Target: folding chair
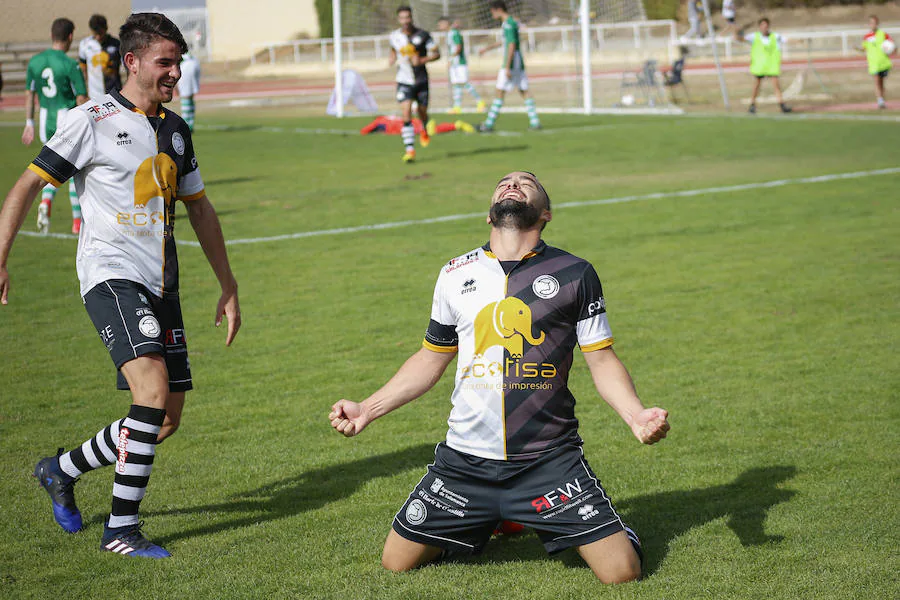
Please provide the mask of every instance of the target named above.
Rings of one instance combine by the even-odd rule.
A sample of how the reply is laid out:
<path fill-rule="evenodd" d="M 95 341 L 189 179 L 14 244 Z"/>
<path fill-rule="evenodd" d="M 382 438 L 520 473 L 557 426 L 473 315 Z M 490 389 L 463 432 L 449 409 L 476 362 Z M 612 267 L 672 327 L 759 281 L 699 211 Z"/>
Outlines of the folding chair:
<path fill-rule="evenodd" d="M 657 101 L 663 102 L 663 98 L 660 92 L 657 64 L 656 60 L 650 59 L 645 62 L 641 70 L 636 72 L 623 73 L 620 85 L 620 98 L 624 89 L 637 88 L 649 106 L 655 106 Z"/>

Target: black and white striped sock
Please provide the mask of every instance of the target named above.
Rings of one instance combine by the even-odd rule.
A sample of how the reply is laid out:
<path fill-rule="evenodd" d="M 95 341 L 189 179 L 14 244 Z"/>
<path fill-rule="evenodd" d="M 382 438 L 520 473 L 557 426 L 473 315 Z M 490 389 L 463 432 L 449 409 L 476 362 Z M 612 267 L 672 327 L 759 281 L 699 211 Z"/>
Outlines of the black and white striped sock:
<path fill-rule="evenodd" d="M 116 447 L 122 420 L 118 420 L 101 430 L 93 437 L 86 441 L 79 447 L 61 455 L 59 459 L 60 468 L 66 474 L 74 478 L 92 470 L 102 467 L 112 465 L 116 460 Z"/>
<path fill-rule="evenodd" d="M 415 138 L 415 130 L 412 122 L 405 122 L 401 130 L 401 135 L 402 141 L 407 151 L 414 150 Z"/>
<path fill-rule="evenodd" d="M 123 420 L 119 431 L 117 443 L 117 453 L 113 491 L 112 509 L 107 526 L 111 528 L 118 528 L 137 524 L 139 505 L 145 494 L 152 468 L 158 435 L 165 416 L 165 410 L 142 406 L 132 405 L 128 417 Z"/>

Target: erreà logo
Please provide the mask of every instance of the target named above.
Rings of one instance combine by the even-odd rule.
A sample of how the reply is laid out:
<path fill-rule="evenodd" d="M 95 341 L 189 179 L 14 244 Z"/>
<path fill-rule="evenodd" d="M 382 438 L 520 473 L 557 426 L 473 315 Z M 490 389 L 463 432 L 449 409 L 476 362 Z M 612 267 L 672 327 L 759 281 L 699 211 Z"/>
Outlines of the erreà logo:
<path fill-rule="evenodd" d="M 531 309 L 518 297 L 509 297 L 502 300 L 486 305 L 477 315 L 474 322 L 475 336 L 475 356 L 483 355 L 489 348 L 499 345 L 503 347 L 515 358 L 521 358 L 523 353 L 524 340 L 533 346 L 541 345 L 545 339 L 545 332 L 540 332 L 539 336 L 535 338 L 532 333 L 533 326 Z"/>

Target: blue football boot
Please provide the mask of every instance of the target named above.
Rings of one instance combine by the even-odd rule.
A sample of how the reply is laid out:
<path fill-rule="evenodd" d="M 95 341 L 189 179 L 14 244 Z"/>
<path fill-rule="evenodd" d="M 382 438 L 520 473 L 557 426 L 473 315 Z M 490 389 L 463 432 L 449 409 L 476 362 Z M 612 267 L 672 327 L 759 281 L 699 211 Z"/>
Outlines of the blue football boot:
<path fill-rule="evenodd" d="M 164 558 L 172 556 L 168 551 L 146 539 L 140 530 L 143 525 L 143 520 L 137 524 L 118 528 L 110 528 L 105 523 L 103 537 L 101 543 L 101 550 L 117 553 L 126 556 L 153 558 Z"/>
<path fill-rule="evenodd" d="M 65 451 L 60 447 L 56 456 L 42 458 L 35 467 L 34 474 L 40 484 L 48 493 L 52 502 L 53 515 L 57 523 L 68 533 L 74 533 L 80 531 L 83 526 L 81 514 L 76 505 L 74 495 L 73 488 L 78 479 L 68 475 L 61 470 L 58 457 Z"/>

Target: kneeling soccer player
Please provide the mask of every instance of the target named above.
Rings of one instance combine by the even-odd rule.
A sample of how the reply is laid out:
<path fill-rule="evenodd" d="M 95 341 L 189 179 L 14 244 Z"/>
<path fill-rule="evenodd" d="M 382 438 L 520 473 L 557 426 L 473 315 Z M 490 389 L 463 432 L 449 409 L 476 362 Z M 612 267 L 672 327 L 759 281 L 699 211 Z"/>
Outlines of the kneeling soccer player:
<path fill-rule="evenodd" d="M 335 403 L 329 416 L 333 427 L 347 437 L 356 435 L 374 420 L 423 395 L 434 386 L 457 354 L 458 358 L 448 435 L 436 448 L 435 459 L 396 516 L 383 550 L 382 565 L 393 571 L 406 571 L 448 555 L 479 553 L 500 521 L 513 521 L 535 529 L 549 554 L 575 547 L 601 582 L 617 583 L 635 580 L 642 574 L 639 538 L 625 526 L 585 459 L 574 413 L 575 400 L 567 385 L 575 345 L 579 344 L 599 393 L 623 419 L 642 443 L 653 444 L 667 435 L 667 412 L 660 408 L 644 409 L 628 373 L 614 351 L 600 281 L 591 263 L 542 242 L 541 231 L 551 219 L 550 198 L 533 173 L 514 172 L 502 178 L 493 193 L 488 219 L 491 229 L 489 242 L 448 262 L 437 277 L 430 321 L 422 348 L 408 360 L 388 383 L 360 404 L 343 399 Z"/>

